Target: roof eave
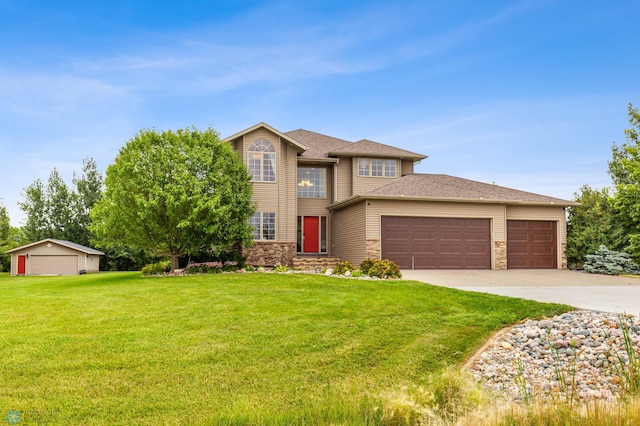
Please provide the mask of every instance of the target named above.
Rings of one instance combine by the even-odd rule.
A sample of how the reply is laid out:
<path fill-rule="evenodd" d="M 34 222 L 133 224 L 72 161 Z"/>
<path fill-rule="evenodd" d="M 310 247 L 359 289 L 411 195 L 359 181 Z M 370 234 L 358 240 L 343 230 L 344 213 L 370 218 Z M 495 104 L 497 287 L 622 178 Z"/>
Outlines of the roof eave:
<path fill-rule="evenodd" d="M 330 211 L 333 211 L 345 207 L 363 200 L 396 200 L 419 201 L 448 202 L 458 202 L 484 204 L 502 204 L 513 205 L 536 206 L 547 206 L 566 207 L 579 205 L 579 203 L 571 202 L 562 202 L 562 200 L 554 201 L 536 201 L 514 200 L 489 199 L 481 198 L 464 198 L 442 197 L 423 197 L 396 195 L 383 195 L 361 194 L 356 195 L 335 203 L 327 207 Z"/>
<path fill-rule="evenodd" d="M 7 253 L 11 253 L 17 251 L 23 250 L 44 243 L 49 242 L 68 248 L 88 254 L 95 255 L 104 255 L 105 253 L 94 249 L 88 248 L 84 249 L 79 247 L 72 246 L 64 243 L 64 241 L 50 238 L 45 239 L 19 247 L 12 249 L 7 251 Z"/>
<path fill-rule="evenodd" d="M 317 158 L 309 157 L 304 157 L 301 156 L 297 157 L 297 162 L 300 163 L 337 163 L 339 162 L 339 158 L 333 158 L 321 157 Z"/>
<path fill-rule="evenodd" d="M 326 154 L 330 156 L 343 157 L 364 157 L 387 158 L 409 159 L 412 160 L 422 160 L 428 158 L 428 156 L 422 155 L 405 155 L 387 154 L 381 153 L 359 152 L 346 152 L 334 151 Z"/>

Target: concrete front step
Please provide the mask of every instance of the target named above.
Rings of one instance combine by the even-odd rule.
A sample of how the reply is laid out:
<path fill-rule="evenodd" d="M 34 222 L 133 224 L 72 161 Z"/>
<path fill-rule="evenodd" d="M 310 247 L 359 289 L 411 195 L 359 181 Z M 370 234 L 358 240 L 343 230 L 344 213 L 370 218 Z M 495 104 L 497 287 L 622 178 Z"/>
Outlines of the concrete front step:
<path fill-rule="evenodd" d="M 294 257 L 292 260 L 292 265 L 294 269 L 308 270 L 315 269 L 324 269 L 335 268 L 336 264 L 342 260 L 340 258 L 328 257 Z"/>

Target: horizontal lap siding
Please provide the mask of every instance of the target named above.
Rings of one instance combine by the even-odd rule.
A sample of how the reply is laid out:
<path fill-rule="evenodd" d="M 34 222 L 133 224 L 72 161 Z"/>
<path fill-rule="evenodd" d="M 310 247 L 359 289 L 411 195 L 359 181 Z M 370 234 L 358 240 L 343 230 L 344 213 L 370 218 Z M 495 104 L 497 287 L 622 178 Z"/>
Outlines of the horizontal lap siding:
<path fill-rule="evenodd" d="M 248 149 L 256 139 L 266 139 L 274 145 L 276 152 L 276 182 L 252 182 L 253 188 L 252 200 L 256 206 L 256 211 L 276 213 L 276 241 L 296 241 L 296 185 L 297 157 L 295 149 L 286 142 L 280 140 L 279 136 L 265 129 L 261 128 L 244 135 L 241 141 L 236 142 L 236 146 L 241 148 L 243 161 L 247 165 Z"/>
<path fill-rule="evenodd" d="M 339 163 L 337 165 L 337 201 L 342 200 L 351 197 L 353 194 L 352 158 L 341 158 Z"/>
<path fill-rule="evenodd" d="M 414 164 L 413 160 L 401 160 L 401 164 L 402 164 L 401 168 L 401 172 L 402 176 L 415 173 L 414 172 Z"/>
<path fill-rule="evenodd" d="M 333 212 L 332 240 L 333 256 L 338 257 L 344 260 L 348 260 L 357 265 L 366 258 L 366 223 L 364 219 L 366 215 L 366 202 L 363 201 L 340 210 Z"/>
<path fill-rule="evenodd" d="M 358 176 L 358 158 L 353 158 L 352 168 L 353 188 L 353 194 L 360 194 L 393 182 L 399 178 L 401 170 L 400 170 L 398 161 L 396 161 L 396 178 L 374 177 L 362 177 Z"/>

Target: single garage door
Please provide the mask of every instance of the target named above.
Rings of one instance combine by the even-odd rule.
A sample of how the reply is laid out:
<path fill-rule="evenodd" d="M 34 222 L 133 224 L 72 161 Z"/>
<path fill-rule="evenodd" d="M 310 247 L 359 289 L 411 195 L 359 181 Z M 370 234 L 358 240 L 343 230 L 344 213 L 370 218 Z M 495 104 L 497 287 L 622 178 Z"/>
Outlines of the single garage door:
<path fill-rule="evenodd" d="M 490 219 L 414 217 L 383 216 L 381 220 L 381 250 L 382 258 L 392 260 L 404 269 L 491 269 L 491 230 Z"/>
<path fill-rule="evenodd" d="M 30 274 L 35 275 L 78 275 L 78 255 L 31 255 L 29 261 L 31 267 Z"/>
<path fill-rule="evenodd" d="M 507 269 L 557 269 L 557 223 L 554 221 L 543 221 L 507 220 Z"/>

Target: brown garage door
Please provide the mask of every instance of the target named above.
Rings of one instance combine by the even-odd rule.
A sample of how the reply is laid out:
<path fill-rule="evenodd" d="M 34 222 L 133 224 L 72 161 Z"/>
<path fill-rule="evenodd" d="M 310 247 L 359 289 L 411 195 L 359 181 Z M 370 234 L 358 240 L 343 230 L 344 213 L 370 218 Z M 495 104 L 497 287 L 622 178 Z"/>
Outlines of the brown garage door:
<path fill-rule="evenodd" d="M 507 265 L 508 269 L 553 269 L 557 268 L 557 224 L 553 221 L 539 221 L 509 220 L 507 223 Z"/>
<path fill-rule="evenodd" d="M 389 259 L 397 263 L 402 269 L 491 269 L 491 228 L 489 219 L 444 218 L 383 216 L 381 222 L 381 246 L 382 258 Z"/>
<path fill-rule="evenodd" d="M 31 255 L 29 260 L 30 264 L 30 274 L 35 275 L 78 275 L 78 255 Z"/>

